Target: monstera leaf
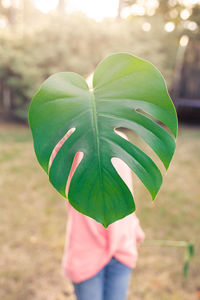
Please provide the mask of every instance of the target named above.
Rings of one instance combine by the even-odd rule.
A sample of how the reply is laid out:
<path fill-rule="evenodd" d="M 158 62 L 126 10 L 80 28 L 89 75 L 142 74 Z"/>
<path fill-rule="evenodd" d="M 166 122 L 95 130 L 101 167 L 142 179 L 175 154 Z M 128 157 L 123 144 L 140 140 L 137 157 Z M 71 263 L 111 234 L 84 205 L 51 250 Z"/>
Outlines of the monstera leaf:
<path fill-rule="evenodd" d="M 93 89 L 89 89 L 85 80 L 77 74 L 70 72 L 57 73 L 48 78 L 42 85 L 40 89 L 33 99 L 29 111 L 29 121 L 33 136 L 35 152 L 38 160 L 43 169 L 48 173 L 50 181 L 57 191 L 66 197 L 65 193 L 66 185 L 75 154 L 82 151 L 84 155 L 73 176 L 70 184 L 68 198 L 72 206 L 80 212 L 95 219 L 106 227 L 110 224 L 134 211 L 135 207 L 132 194 L 113 166 L 111 159 L 115 157 L 123 160 L 141 180 L 154 199 L 160 188 L 162 181 L 162 175 L 153 160 L 135 145 L 117 134 L 114 130 L 119 127 L 124 127 L 134 131 L 138 135 L 152 148 L 167 169 L 172 158 L 175 148 L 175 139 L 177 132 L 177 116 L 172 102 L 168 94 L 164 80 L 159 71 L 150 63 L 126 53 L 118 53 L 110 56 L 98 65 L 93 77 Z M 62 145 L 49 169 L 49 162 L 53 149 L 72 127 L 76 129 Z M 163 128 L 156 120 L 160 121 L 168 127 L 168 131 Z"/>

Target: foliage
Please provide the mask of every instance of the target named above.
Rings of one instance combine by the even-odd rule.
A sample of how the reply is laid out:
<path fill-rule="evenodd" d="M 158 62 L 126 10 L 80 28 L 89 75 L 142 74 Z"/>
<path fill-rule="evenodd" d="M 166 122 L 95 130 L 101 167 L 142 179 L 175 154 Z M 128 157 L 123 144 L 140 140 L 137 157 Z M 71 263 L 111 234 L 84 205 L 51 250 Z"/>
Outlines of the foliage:
<path fill-rule="evenodd" d="M 175 143 L 173 138 L 168 132 L 155 122 L 155 118 L 166 125 L 175 138 L 177 133 L 177 120 L 175 110 L 169 96 L 162 76 L 156 68 L 148 62 L 124 53 L 110 56 L 100 63 L 94 73 L 93 82 L 93 90 L 89 90 L 86 81 L 80 76 L 71 72 L 65 72 L 56 74 L 47 79 L 33 99 L 29 112 L 29 120 L 33 135 L 35 151 L 39 162 L 48 175 L 51 182 L 60 193 L 65 196 L 66 185 L 75 154 L 82 151 L 84 156 L 71 181 L 69 191 L 69 202 L 79 211 L 95 219 L 106 227 L 115 221 L 122 218 L 135 210 L 132 194 L 114 168 L 111 160 L 115 157 L 122 159 L 136 174 L 147 188 L 154 199 L 160 188 L 162 181 L 162 175 L 152 159 L 136 146 L 118 135 L 114 130 L 119 127 L 128 128 L 136 132 L 156 153 L 167 170 L 175 149 Z M 72 127 L 76 130 L 61 147 L 49 170 L 49 162 L 53 149 Z"/>
<path fill-rule="evenodd" d="M 0 85 L 9 90 L 11 94 L 11 110 L 21 109 L 24 105 L 29 103 L 31 98 L 40 85 L 47 77 L 56 72 L 66 71 L 74 71 L 84 76 L 88 76 L 92 72 L 99 61 L 107 55 L 113 52 L 128 52 L 150 60 L 163 72 L 168 81 L 172 74 L 175 57 L 173 54 L 176 47 L 176 43 L 168 38 L 166 34 L 159 28 L 162 21 L 158 18 L 154 20 L 155 25 L 151 33 L 144 33 L 141 28 L 142 20 L 118 22 L 107 20 L 101 23 L 97 23 L 81 15 L 72 15 L 62 19 L 55 16 L 48 16 L 45 22 L 34 28 L 25 27 L 22 36 L 16 32 L 11 31 L 5 32 L 0 37 Z M 0 109 L 4 109 L 3 96 L 0 96 Z M 167 55 L 170 55 L 170 62 Z"/>

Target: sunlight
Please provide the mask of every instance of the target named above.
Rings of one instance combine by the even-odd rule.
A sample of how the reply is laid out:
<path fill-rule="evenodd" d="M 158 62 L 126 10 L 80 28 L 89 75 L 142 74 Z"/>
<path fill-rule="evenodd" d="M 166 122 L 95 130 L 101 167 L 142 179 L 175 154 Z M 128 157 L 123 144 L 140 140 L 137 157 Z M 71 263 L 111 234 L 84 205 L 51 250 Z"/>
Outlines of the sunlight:
<path fill-rule="evenodd" d="M 66 13 L 72 13 L 77 11 L 85 13 L 89 17 L 94 19 L 99 22 L 105 18 L 113 18 L 117 17 L 119 0 L 66 0 Z M 150 16 L 154 15 L 159 4 L 158 0 L 138 0 L 133 5 L 125 7 L 122 11 L 122 18 L 126 18 L 130 15 L 135 15 L 142 16 L 146 14 Z M 37 8 L 43 13 L 47 13 L 56 8 L 58 4 L 59 0 L 32 0 Z M 200 0 L 179 0 L 182 4 L 184 6 L 189 8 L 198 3 L 200 3 Z M 190 15 L 190 11 L 187 9 L 183 9 L 181 12 L 181 19 L 186 20 Z M 3 6 L 9 6 L 12 0 L 2 0 Z M 178 0 L 170 0 L 169 2 L 170 6 L 175 6 Z M 172 13 L 176 14 L 176 8 Z"/>
<path fill-rule="evenodd" d="M 100 21 L 105 18 L 114 17 L 118 16 L 117 15 L 118 7 L 118 0 L 100 0 L 102 1 L 96 0 L 70 0 L 66 1 L 66 11 L 67 13 L 71 13 L 77 11 L 85 13 L 88 17 L 95 19 L 96 21 Z M 50 12 L 51 10 L 55 9 L 58 3 L 58 0 L 33 0 L 35 4 L 35 5 L 41 12 L 46 13 Z"/>
<path fill-rule="evenodd" d="M 55 9 L 58 3 L 58 0 L 34 0 L 34 1 L 36 8 L 40 10 L 41 12 L 46 13 L 50 12 L 51 10 Z"/>
<path fill-rule="evenodd" d="M 148 22 L 146 22 L 142 24 L 142 30 L 146 32 L 149 32 L 151 29 L 151 24 Z"/>
<path fill-rule="evenodd" d="M 67 8 L 69 12 L 78 11 L 84 12 L 87 16 L 96 20 L 96 21 L 100 21 L 105 18 L 114 17 L 118 16 L 117 15 L 118 5 L 118 0 L 100 0 L 102 1 L 96 0 L 83 0 L 85 1 L 79 0 L 69 0 L 67 4 Z"/>
<path fill-rule="evenodd" d="M 180 46 L 182 47 L 186 47 L 187 46 L 189 41 L 189 37 L 187 35 L 183 35 L 180 40 Z"/>
<path fill-rule="evenodd" d="M 175 27 L 175 26 L 174 22 L 167 22 L 164 27 L 165 31 L 170 32 L 174 31 Z"/>
<path fill-rule="evenodd" d="M 190 17 L 191 13 L 191 11 L 187 9 L 183 9 L 180 13 L 181 18 L 184 20 L 188 19 Z"/>

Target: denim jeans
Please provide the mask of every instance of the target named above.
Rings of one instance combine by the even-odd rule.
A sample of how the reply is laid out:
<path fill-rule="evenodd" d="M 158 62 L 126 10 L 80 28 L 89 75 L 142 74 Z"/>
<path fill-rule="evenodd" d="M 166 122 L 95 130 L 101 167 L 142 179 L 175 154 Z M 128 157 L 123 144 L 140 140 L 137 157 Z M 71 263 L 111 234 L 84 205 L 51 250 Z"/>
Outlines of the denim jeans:
<path fill-rule="evenodd" d="M 96 275 L 89 279 L 79 283 L 73 283 L 77 300 L 125 300 L 127 295 L 128 288 L 131 274 L 131 268 L 121 263 L 113 257 L 107 265 L 96 274 Z"/>

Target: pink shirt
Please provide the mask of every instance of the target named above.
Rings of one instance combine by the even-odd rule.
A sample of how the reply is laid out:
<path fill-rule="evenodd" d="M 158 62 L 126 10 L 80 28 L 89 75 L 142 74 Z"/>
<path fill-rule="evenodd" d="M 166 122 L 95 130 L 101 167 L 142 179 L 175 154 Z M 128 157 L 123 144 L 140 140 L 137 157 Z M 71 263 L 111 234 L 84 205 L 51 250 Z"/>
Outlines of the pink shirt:
<path fill-rule="evenodd" d="M 143 240 L 145 236 L 139 224 L 139 221 L 134 212 L 122 219 L 115 222 L 106 229 L 102 225 L 91 218 L 80 213 L 73 208 L 68 201 L 68 219 L 66 239 L 65 249 L 63 259 L 63 267 L 64 275 L 72 281 L 76 283 L 89 279 L 93 276 L 109 262 L 112 257 L 114 257 L 122 263 L 132 268 L 135 267 L 138 253 L 137 252 L 137 247 Z M 122 160 L 115 158 L 113 162 L 116 169 L 131 191 L 132 191 L 132 178 L 130 169 L 127 166 Z M 70 180 L 82 156 L 78 152 L 74 159 L 67 186 L 67 191 Z M 56 147 L 52 155 L 50 164 L 66 138 L 64 138 Z"/>

